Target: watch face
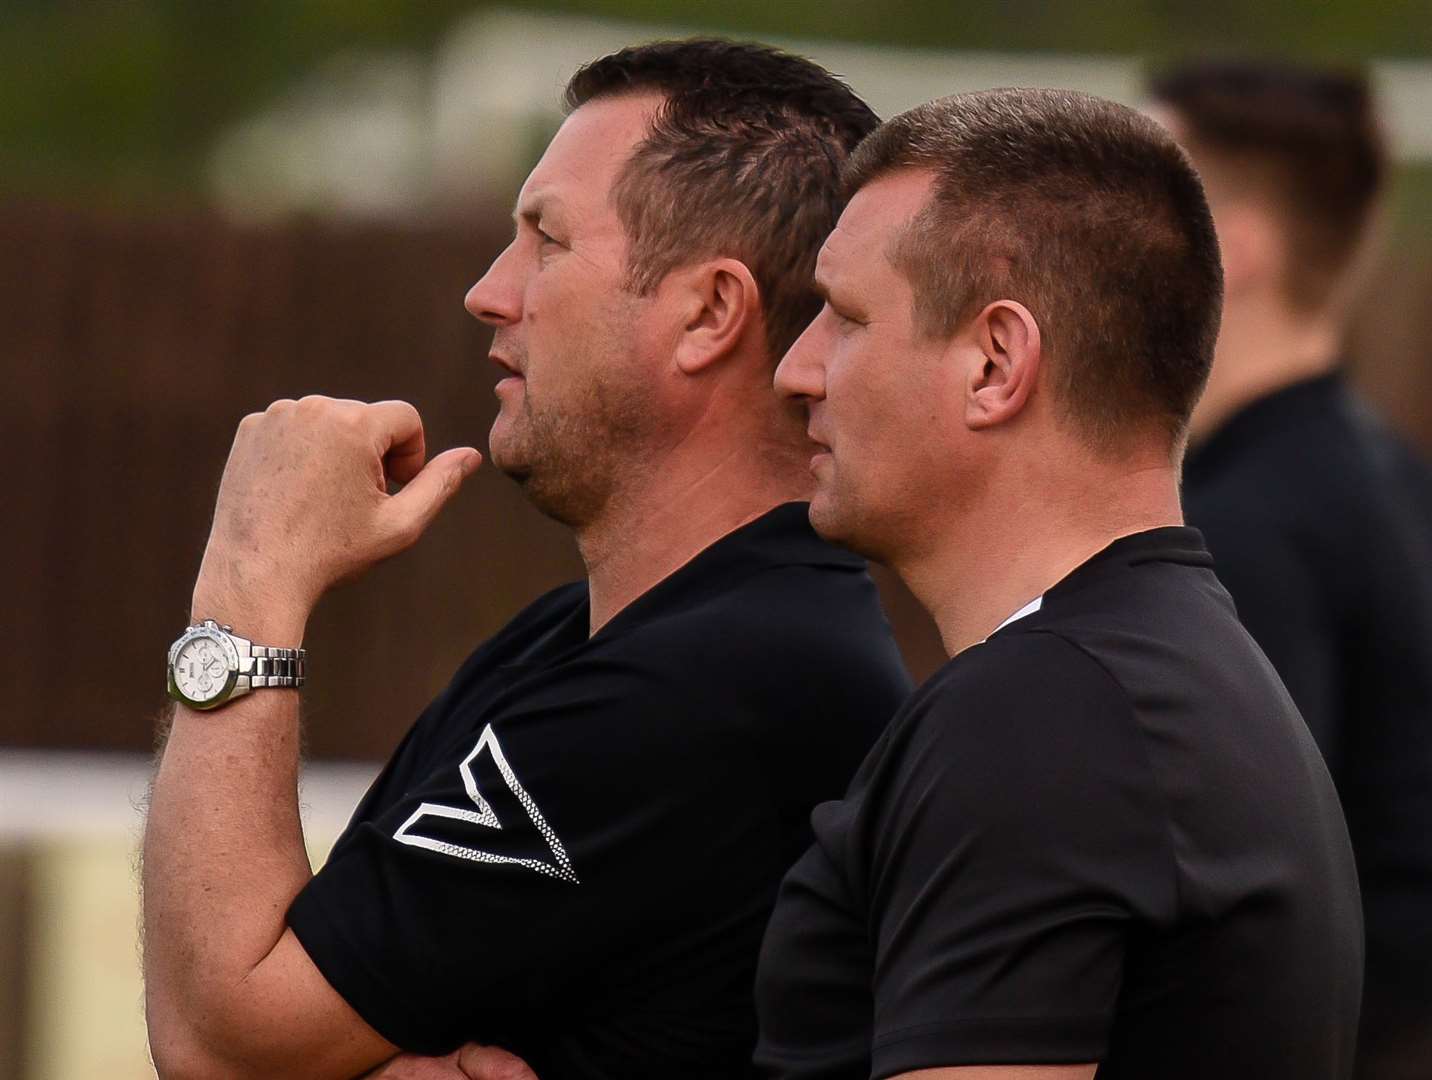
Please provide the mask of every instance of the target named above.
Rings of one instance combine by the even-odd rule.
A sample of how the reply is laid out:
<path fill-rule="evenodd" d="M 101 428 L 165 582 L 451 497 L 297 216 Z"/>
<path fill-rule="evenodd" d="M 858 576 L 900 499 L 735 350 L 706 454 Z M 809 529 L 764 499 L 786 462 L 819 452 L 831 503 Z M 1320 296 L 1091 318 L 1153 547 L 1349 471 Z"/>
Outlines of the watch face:
<path fill-rule="evenodd" d="M 227 651 L 217 637 L 198 633 L 182 643 L 172 661 L 171 670 L 174 685 L 185 698 L 197 704 L 208 703 L 217 698 L 228 688 L 231 666 Z"/>

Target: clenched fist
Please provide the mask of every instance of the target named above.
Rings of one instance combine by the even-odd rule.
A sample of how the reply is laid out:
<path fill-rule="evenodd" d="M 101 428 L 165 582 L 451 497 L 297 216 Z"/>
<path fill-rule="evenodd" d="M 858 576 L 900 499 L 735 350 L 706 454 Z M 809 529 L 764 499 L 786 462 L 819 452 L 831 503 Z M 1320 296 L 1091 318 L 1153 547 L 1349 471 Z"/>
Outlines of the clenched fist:
<path fill-rule="evenodd" d="M 234 624 L 241 634 L 296 645 L 313 606 L 331 586 L 357 577 L 378 562 L 412 545 L 482 459 L 471 447 L 453 448 L 427 461 L 422 422 L 413 406 L 396 400 L 371 404 L 315 396 L 276 402 L 265 411 L 246 416 L 240 425 L 223 474 L 211 532 L 194 594 L 194 619 L 211 617 Z M 389 484 L 403 485 L 398 493 L 389 495 Z"/>

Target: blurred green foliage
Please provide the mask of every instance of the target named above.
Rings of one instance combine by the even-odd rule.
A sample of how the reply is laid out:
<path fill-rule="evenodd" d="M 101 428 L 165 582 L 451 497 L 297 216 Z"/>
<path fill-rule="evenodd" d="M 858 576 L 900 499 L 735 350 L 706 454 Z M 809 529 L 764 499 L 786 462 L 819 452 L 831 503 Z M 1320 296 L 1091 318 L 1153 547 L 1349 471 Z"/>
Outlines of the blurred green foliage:
<path fill-rule="evenodd" d="M 11 190 L 57 192 L 124 200 L 169 198 L 195 189 L 204 151 L 222 128 L 260 107 L 327 56 L 350 49 L 432 49 L 455 20 L 481 7 L 462 0 L 6 0 L 0 19 L 0 184 Z M 1372 57 L 1418 57 L 1432 54 L 1432 1 L 1264 0 L 1252 5 L 1243 0 L 1081 0 L 724 0 L 719 4 L 655 0 L 513 0 L 503 6 L 629 18 L 739 34 L 834 38 L 938 48 L 1137 54 L 1159 59 L 1191 52 L 1232 51 L 1355 62 Z"/>

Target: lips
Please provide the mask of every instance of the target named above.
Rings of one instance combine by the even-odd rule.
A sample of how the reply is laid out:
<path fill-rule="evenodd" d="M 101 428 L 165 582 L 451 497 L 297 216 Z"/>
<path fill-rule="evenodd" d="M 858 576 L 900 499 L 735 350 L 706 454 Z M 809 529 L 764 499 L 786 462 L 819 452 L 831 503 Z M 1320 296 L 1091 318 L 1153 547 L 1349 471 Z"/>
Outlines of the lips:
<path fill-rule="evenodd" d="M 495 353 L 490 353 L 488 358 L 493 363 L 502 371 L 508 375 L 519 378 L 523 377 L 522 373 L 516 368 L 514 364 L 505 358 Z"/>
<path fill-rule="evenodd" d="M 808 463 L 808 469 L 813 473 L 821 462 L 826 459 L 833 459 L 829 446 L 818 436 L 813 431 L 807 430 L 807 436 L 813 447 L 812 453 Z"/>
<path fill-rule="evenodd" d="M 525 378 L 511 361 L 496 353 L 490 353 L 489 358 L 499 370 L 502 376 L 494 387 L 494 393 L 501 397 L 505 392 L 510 391 L 524 383 Z"/>

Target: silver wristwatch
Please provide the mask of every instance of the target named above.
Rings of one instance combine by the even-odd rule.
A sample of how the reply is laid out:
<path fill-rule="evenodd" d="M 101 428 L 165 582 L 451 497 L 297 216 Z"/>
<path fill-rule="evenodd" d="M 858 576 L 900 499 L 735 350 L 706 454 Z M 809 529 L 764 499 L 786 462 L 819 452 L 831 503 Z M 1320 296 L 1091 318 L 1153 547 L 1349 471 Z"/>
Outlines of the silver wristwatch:
<path fill-rule="evenodd" d="M 305 681 L 305 650 L 257 645 L 232 633 L 232 627 L 207 619 L 186 630 L 171 646 L 168 655 L 168 692 L 170 697 L 194 709 L 204 710 L 212 709 L 258 688 L 301 687 Z"/>

